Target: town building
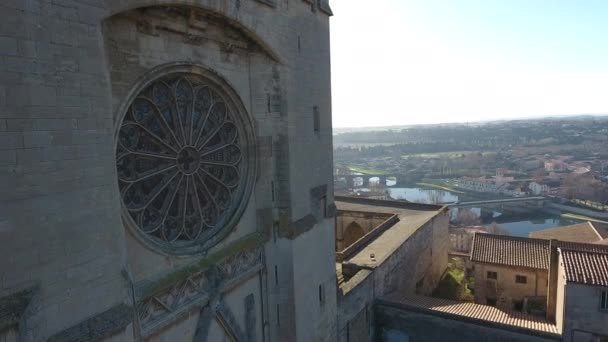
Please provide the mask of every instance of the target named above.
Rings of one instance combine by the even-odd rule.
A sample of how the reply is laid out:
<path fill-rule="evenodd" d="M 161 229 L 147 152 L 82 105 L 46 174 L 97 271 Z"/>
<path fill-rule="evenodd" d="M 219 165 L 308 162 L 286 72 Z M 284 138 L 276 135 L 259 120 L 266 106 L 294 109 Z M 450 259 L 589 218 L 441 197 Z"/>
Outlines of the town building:
<path fill-rule="evenodd" d="M 329 30 L 330 9 L 327 0 L 313 1 L 116 0 L 1 1 L 0 8 L 0 236 L 3 256 L 0 261 L 0 341 L 335 341 L 337 337 L 337 301 L 335 256 Z"/>
<path fill-rule="evenodd" d="M 548 160 L 544 162 L 544 168 L 546 171 L 555 172 L 563 172 L 567 171 L 568 167 L 568 165 L 565 161 L 557 159 L 552 159 L 554 160 Z"/>
<path fill-rule="evenodd" d="M 576 341 L 604 341 L 608 335 L 606 306 L 608 299 L 608 249 L 598 245 L 501 236 L 489 234 L 475 234 L 474 244 L 470 259 L 478 261 L 475 265 L 476 276 L 475 284 L 492 282 L 497 284 L 501 291 L 505 290 L 512 295 L 529 291 L 540 293 L 543 286 L 544 297 L 540 297 L 540 302 L 545 303 L 546 309 L 539 310 L 537 301 L 524 301 L 524 310 L 512 310 L 513 306 L 500 308 L 501 297 L 496 302 L 496 306 L 475 303 L 459 302 L 415 294 L 391 293 L 378 299 L 375 306 L 375 328 L 381 341 L 515 341 L 519 342 Z M 477 270 L 482 270 L 483 277 L 477 278 Z M 523 286 L 519 289 L 513 289 L 514 286 Z"/>
<path fill-rule="evenodd" d="M 477 233 L 482 234 L 487 232 L 486 228 L 482 226 L 473 226 L 469 227 L 449 228 L 450 250 L 452 252 L 457 252 L 470 253 L 474 235 Z"/>
<path fill-rule="evenodd" d="M 541 195 L 546 194 L 548 193 L 550 189 L 548 185 L 541 182 L 540 182 L 533 181 L 529 183 L 528 187 L 530 191 L 533 195 Z"/>
<path fill-rule="evenodd" d="M 503 310 L 511 310 L 524 311 L 524 305 L 529 300 L 534 300 L 542 303 L 546 302 L 548 271 L 548 241 L 544 240 L 489 234 L 475 234 L 471 255 L 471 262 L 474 268 L 475 290 L 475 302 L 493 306 Z"/>
<path fill-rule="evenodd" d="M 484 177 L 478 178 L 462 177 L 455 182 L 457 182 L 455 185 L 461 188 L 472 191 L 476 192 L 499 193 L 503 191 L 506 187 L 506 183 L 498 183 L 493 180 L 495 179 L 489 179 Z"/>
<path fill-rule="evenodd" d="M 556 297 L 556 323 L 564 342 L 589 341 L 608 341 L 608 254 L 565 249 L 559 249 Z"/>
<path fill-rule="evenodd" d="M 583 252 L 608 254 L 608 247 L 604 245 L 540 239 L 490 234 L 475 234 L 471 256 L 471 260 L 473 264 L 475 280 L 475 302 L 493 306 L 503 310 L 512 310 L 538 314 L 546 313 L 548 319 L 555 319 L 555 302 L 550 300 L 552 288 L 556 287 L 557 278 L 551 280 L 552 268 L 557 269 L 557 259 L 551 261 L 552 250 L 560 249 Z"/>

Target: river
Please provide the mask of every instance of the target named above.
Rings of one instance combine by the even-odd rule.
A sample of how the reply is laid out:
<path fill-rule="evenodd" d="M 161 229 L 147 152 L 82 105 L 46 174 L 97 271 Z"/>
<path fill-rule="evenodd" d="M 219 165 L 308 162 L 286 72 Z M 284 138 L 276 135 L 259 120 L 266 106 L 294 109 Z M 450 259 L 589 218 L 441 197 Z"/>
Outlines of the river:
<path fill-rule="evenodd" d="M 570 225 L 582 222 L 577 220 L 567 219 L 561 217 L 557 215 L 541 212 L 532 216 L 512 214 L 507 216 L 495 211 L 493 217 L 484 219 L 482 223 L 487 226 L 494 221 L 498 221 L 500 226 L 508 230 L 511 235 L 518 236 L 527 237 L 530 232 L 562 226 Z M 444 190 L 411 186 L 413 187 L 393 188 L 387 188 L 392 198 L 397 199 L 404 199 L 411 202 L 424 203 L 444 203 L 457 202 L 463 195 L 453 192 Z M 481 211 L 480 208 L 471 208 L 472 211 L 479 216 Z M 474 196 L 467 192 L 465 200 L 472 200 Z M 450 215 L 456 215 L 454 208 Z"/>

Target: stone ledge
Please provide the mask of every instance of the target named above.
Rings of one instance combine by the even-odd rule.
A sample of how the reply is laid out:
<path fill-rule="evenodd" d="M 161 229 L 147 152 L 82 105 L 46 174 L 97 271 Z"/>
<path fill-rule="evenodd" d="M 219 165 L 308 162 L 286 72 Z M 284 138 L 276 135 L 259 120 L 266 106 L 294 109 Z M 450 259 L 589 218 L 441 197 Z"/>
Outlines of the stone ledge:
<path fill-rule="evenodd" d="M 314 215 L 308 214 L 298 220 L 291 223 L 288 228 L 286 232 L 281 231 L 282 234 L 280 234 L 281 237 L 285 237 L 291 239 L 293 239 L 306 232 L 313 228 L 318 222 Z"/>
<path fill-rule="evenodd" d="M 321 199 L 322 197 L 327 195 L 327 184 L 323 184 L 318 186 L 317 186 L 310 189 L 310 196 L 315 199 Z"/>
<path fill-rule="evenodd" d="M 276 4 L 274 0 L 257 0 L 257 2 L 264 4 L 273 8 L 277 7 L 276 6 Z"/>
<path fill-rule="evenodd" d="M 14 325 L 17 325 L 27 308 L 37 290 L 36 287 L 32 287 L 0 298 L 0 331 Z"/>
<path fill-rule="evenodd" d="M 318 6 L 320 10 L 329 16 L 333 16 L 333 12 L 329 4 L 329 0 L 319 0 L 319 2 Z"/>
<path fill-rule="evenodd" d="M 233 242 L 224 248 L 193 263 L 177 270 L 161 275 L 155 279 L 142 281 L 135 284 L 135 294 L 138 299 L 148 298 L 169 288 L 175 284 L 186 279 L 192 274 L 206 270 L 221 261 L 240 252 L 250 250 L 263 245 L 266 239 L 261 234 L 253 233 Z"/>
<path fill-rule="evenodd" d="M 125 329 L 132 322 L 133 316 L 132 308 L 124 304 L 120 304 L 112 308 L 86 320 L 78 324 L 50 337 L 47 342 L 75 342 L 98 341 L 116 334 Z"/>

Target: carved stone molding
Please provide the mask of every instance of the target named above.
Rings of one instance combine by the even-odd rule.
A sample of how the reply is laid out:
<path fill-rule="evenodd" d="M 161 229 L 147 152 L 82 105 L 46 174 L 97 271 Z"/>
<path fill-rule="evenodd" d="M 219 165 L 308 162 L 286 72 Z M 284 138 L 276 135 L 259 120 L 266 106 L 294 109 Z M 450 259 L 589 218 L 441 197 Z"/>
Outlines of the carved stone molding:
<path fill-rule="evenodd" d="M 251 251 L 239 252 L 227 258 L 218 264 L 218 267 L 221 273 L 221 278 L 228 282 L 235 280 L 241 275 L 245 274 L 249 271 L 255 269 L 255 266 L 262 264 L 262 252 L 261 248 L 257 248 Z"/>
<path fill-rule="evenodd" d="M 167 287 L 139 300 L 136 309 L 142 336 L 150 336 L 169 324 L 183 317 L 193 310 L 201 308 L 209 304 L 212 299 L 221 296 L 222 292 L 248 279 L 259 272 L 263 266 L 263 249 L 260 245 L 246 250 L 237 252 L 224 258 L 206 269 L 191 273 L 187 277 L 177 280 Z M 227 324 L 231 322 L 230 313 L 224 308 L 215 306 L 214 311 L 220 313 Z"/>
<path fill-rule="evenodd" d="M 251 342 L 255 342 L 255 338 L 251 338 L 249 334 L 245 333 L 237 321 L 235 316 L 228 306 L 226 306 L 222 298 L 217 298 L 211 303 L 200 310 L 199 316 L 193 342 L 202 342 L 208 340 L 209 326 L 214 319 L 222 328 L 222 329 L 231 341 L 238 342 L 244 341 Z"/>
<path fill-rule="evenodd" d="M 154 330 L 156 327 L 166 322 L 168 318 L 172 317 L 176 318 L 191 306 L 198 304 L 208 299 L 208 295 L 213 286 L 213 277 L 209 271 L 205 272 L 197 272 L 186 279 L 175 284 L 170 289 L 145 299 L 138 304 L 137 309 L 137 316 L 143 331 Z"/>
<path fill-rule="evenodd" d="M 205 11 L 191 7 L 173 6 L 152 6 L 129 11 L 121 15 L 135 21 L 138 32 L 152 36 L 160 36 L 168 33 L 180 36 L 183 43 L 194 45 L 203 45 L 210 42 L 214 42 L 231 47 L 236 51 L 259 51 L 269 53 L 252 39 L 235 28 L 224 23 L 222 19 Z M 256 0 L 271 7 L 276 7 L 275 0 Z M 238 11 L 240 7 L 240 1 L 233 1 L 232 5 L 234 10 Z"/>

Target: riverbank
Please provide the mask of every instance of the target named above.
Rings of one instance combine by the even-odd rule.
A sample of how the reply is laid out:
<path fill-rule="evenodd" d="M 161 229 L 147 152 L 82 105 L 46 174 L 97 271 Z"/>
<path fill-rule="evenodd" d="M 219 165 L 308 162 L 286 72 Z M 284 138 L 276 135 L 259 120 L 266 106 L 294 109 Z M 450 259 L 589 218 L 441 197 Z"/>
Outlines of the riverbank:
<path fill-rule="evenodd" d="M 447 191 L 460 194 L 464 194 L 465 192 L 457 190 L 456 189 L 444 186 L 431 183 L 421 182 L 417 182 L 419 183 L 414 183 L 418 186 L 423 187 L 427 187 L 444 190 Z"/>
<path fill-rule="evenodd" d="M 380 175 L 385 175 L 388 173 L 387 172 L 382 170 L 371 168 L 367 168 L 356 166 L 348 166 L 349 170 L 354 172 L 363 174 Z"/>
<path fill-rule="evenodd" d="M 592 218 L 592 217 L 585 216 L 571 213 L 566 213 L 559 215 L 564 218 L 573 219 L 584 221 L 588 221 L 596 223 L 607 224 L 608 224 L 608 222 Z"/>

